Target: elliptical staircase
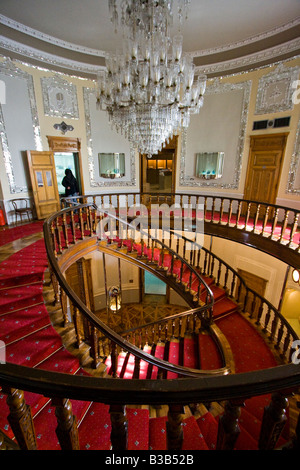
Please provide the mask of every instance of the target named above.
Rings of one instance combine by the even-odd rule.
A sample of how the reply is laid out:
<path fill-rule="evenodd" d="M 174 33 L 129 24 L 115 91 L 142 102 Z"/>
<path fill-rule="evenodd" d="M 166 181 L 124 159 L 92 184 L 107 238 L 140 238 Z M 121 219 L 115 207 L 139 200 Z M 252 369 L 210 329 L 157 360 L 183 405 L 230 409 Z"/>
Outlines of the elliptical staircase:
<path fill-rule="evenodd" d="M 291 351 L 290 344 L 293 333 L 284 322 L 279 322 L 280 316 L 273 317 L 273 307 L 263 298 L 258 317 L 249 321 L 242 312 L 249 310 L 250 292 L 254 296 L 248 288 L 243 305 L 239 305 L 239 292 L 243 281 L 229 266 L 207 250 L 180 253 L 160 241 L 151 239 L 152 245 L 114 239 L 99 242 L 95 233 L 96 209 L 88 205 L 63 211 L 45 226 L 46 245 L 51 246 L 47 228 L 52 226 L 55 258 L 50 256 L 50 272 L 53 283 L 56 303 L 60 298 L 63 326 L 71 327 L 67 319 L 66 298 L 72 301 L 74 329 L 80 313 L 87 314 L 91 323 L 89 342 L 96 367 L 103 361 L 107 366 L 107 374 L 132 380 L 123 381 L 101 378 L 103 385 L 97 384 L 81 366 L 80 362 L 62 346 L 61 338 L 50 323 L 42 299 L 36 299 L 33 285 L 40 292 L 46 265 L 46 254 L 42 243 L 38 242 L 34 248 L 38 249 L 43 263 L 36 279 L 29 284 L 28 305 L 17 305 L 7 302 L 1 319 L 20 315 L 27 308 L 33 319 L 18 330 L 11 325 L 5 333 L 14 334 L 11 343 L 7 343 L 7 353 L 11 363 L 7 368 L 1 367 L 3 390 L 8 396 L 7 405 L 2 395 L 1 427 L 5 433 L 4 445 L 9 446 L 8 439 L 15 437 L 21 448 L 55 449 L 59 448 L 104 449 L 161 449 L 270 448 L 274 448 L 274 433 L 268 434 L 275 410 L 277 426 L 281 432 L 286 424 L 286 400 L 279 392 L 273 395 L 262 393 L 263 389 L 271 392 L 275 386 L 257 387 L 257 375 L 254 381 L 259 395 L 253 398 L 252 377 L 247 375 L 248 392 L 241 385 L 238 392 L 232 393 L 243 374 L 249 372 L 244 362 L 238 359 L 241 353 L 231 329 L 236 325 L 259 340 L 264 353 L 268 350 L 265 367 L 273 367 L 278 363 L 252 323 L 263 324 L 263 329 L 268 332 L 284 363 L 289 362 Z M 66 287 L 60 268 L 68 265 L 66 253 L 71 246 L 76 248 L 79 240 L 85 243 L 80 256 L 95 249 L 123 258 L 142 266 L 166 281 L 186 298 L 192 309 L 183 313 L 149 325 L 142 325 L 119 336 L 100 322 L 72 292 L 66 292 Z M 274 381 L 283 389 L 299 385 L 299 373 L 289 366 L 285 366 L 284 379 Z M 13 275 L 7 274 L 3 290 L 19 295 L 15 284 L 9 285 Z M 34 427 L 31 423 L 29 410 L 25 405 L 23 392 L 15 388 L 19 382 L 24 385 L 26 402 L 32 409 Z M 34 251 L 31 247 L 23 251 L 29 259 Z M 271 369 L 264 372 L 264 377 L 272 381 Z M 263 419 L 263 406 L 270 402 L 268 410 Z M 19 253 L 10 260 L 12 270 Z M 228 379 L 230 392 L 224 382 L 224 373 Z M 277 434 L 276 443 L 280 445 L 284 442 Z M 26 374 L 20 364 L 31 369 Z M 77 378 L 70 382 L 64 374 Z M 10 409 L 9 424 L 5 421 Z M 206 383 L 208 377 L 216 380 Z M 46 398 L 50 389 L 52 398 Z M 61 374 L 52 373 L 59 368 Z M 82 346 L 77 336 L 77 345 Z M 224 388 L 218 393 L 221 383 Z M 202 378 L 204 386 L 199 388 Z M 263 364 L 257 364 L 258 371 Z"/>

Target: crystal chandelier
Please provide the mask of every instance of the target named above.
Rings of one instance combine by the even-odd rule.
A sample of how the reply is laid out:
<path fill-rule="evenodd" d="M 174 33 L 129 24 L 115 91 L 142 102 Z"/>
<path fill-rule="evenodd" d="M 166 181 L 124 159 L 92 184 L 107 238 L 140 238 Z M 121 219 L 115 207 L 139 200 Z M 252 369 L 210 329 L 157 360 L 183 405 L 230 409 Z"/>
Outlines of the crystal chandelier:
<path fill-rule="evenodd" d="M 113 127 L 124 135 L 141 154 L 146 154 L 149 158 L 160 151 L 165 143 L 182 129 L 188 127 L 191 113 L 198 113 L 202 105 L 206 84 L 206 75 L 195 77 L 195 68 L 191 57 L 182 53 L 182 35 L 178 34 L 171 40 L 170 33 L 173 22 L 173 0 L 121 0 L 120 8 L 117 7 L 117 0 L 109 0 L 109 9 L 116 33 L 119 26 L 119 10 L 121 10 L 120 24 L 123 35 L 123 51 L 106 55 L 106 72 L 98 75 L 97 86 L 97 109 L 106 110 Z M 179 34 L 184 20 L 187 16 L 187 10 L 190 0 L 178 0 L 178 14 Z"/>

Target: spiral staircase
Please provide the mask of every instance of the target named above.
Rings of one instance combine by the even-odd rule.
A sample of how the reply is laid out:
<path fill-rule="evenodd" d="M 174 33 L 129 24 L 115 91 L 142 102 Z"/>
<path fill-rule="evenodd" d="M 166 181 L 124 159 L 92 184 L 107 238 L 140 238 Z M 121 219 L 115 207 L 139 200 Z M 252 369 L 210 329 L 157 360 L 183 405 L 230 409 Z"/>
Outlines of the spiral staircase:
<path fill-rule="evenodd" d="M 37 239 L 1 263 L 1 339 L 5 345 L 6 364 L 0 364 L 0 448 L 7 449 L 151 450 L 158 451 L 233 449 L 296 449 L 299 444 L 299 424 L 291 426 L 291 406 L 300 384 L 299 367 L 292 362 L 293 344 L 299 338 L 274 306 L 247 286 L 241 276 L 215 254 L 191 241 L 187 231 L 180 238 L 172 226 L 167 238 L 163 232 L 155 239 L 147 229 L 134 239 L 130 235 L 131 222 L 121 217 L 121 199 L 119 194 L 114 215 L 94 200 L 87 203 L 87 197 L 51 216 L 44 224 L 44 238 L 40 239 L 40 225 L 36 227 Z M 77 296 L 67 283 L 64 274 L 72 264 L 95 251 L 135 265 L 154 274 L 185 299 L 190 309 L 144 324 L 139 324 L 127 330 L 114 330 L 91 311 L 87 296 Z M 299 261 L 298 216 L 296 212 L 291 224 L 285 216 L 279 221 L 280 207 L 272 211 L 272 221 L 251 215 L 251 207 L 234 209 L 234 201 L 230 201 L 226 212 L 224 200 L 218 209 L 215 200 L 210 208 L 205 198 L 204 211 L 205 233 L 229 231 L 228 237 L 247 243 L 256 237 L 262 237 L 260 249 L 295 264 Z M 108 234 L 102 230 L 108 220 L 113 220 L 115 231 Z M 126 228 L 126 237 L 119 237 L 121 226 Z M 247 228 L 252 217 L 253 234 Z M 253 305 L 260 305 L 255 315 Z M 198 223 L 193 216 L 191 227 Z"/>

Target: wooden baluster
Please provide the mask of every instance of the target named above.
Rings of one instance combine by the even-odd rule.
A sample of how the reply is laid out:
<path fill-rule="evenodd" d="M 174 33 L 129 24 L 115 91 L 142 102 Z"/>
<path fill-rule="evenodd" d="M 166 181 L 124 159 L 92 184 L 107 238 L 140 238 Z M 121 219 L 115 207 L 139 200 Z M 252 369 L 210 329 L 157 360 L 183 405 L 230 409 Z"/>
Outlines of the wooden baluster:
<path fill-rule="evenodd" d="M 237 214 L 236 223 L 235 225 L 238 229 L 238 225 L 240 220 L 242 205 L 242 202 L 240 201 L 239 200 L 238 206 L 238 210 Z"/>
<path fill-rule="evenodd" d="M 135 356 L 134 361 L 134 369 L 132 378 L 135 379 L 139 379 L 140 369 L 140 365 L 141 359 L 139 357 Z"/>
<path fill-rule="evenodd" d="M 81 239 L 84 239 L 84 226 L 83 217 L 82 208 L 79 208 L 79 225 L 80 227 Z"/>
<path fill-rule="evenodd" d="M 278 325 L 278 319 L 277 319 L 275 314 L 274 313 L 273 319 L 271 323 L 271 332 L 270 337 L 269 337 L 272 343 L 274 342 L 276 330 Z"/>
<path fill-rule="evenodd" d="M 71 220 L 71 225 L 72 239 L 73 237 L 72 243 L 75 244 L 76 242 L 76 231 L 74 215 L 74 211 L 72 209 L 71 211 L 71 216 L 70 214 Z"/>
<path fill-rule="evenodd" d="M 255 309 L 257 296 L 255 294 L 251 294 L 253 295 L 253 297 L 251 305 L 250 318 L 253 318 Z"/>
<path fill-rule="evenodd" d="M 227 265 L 226 267 L 224 279 L 224 283 L 223 287 L 227 292 L 227 284 L 229 271 Z"/>
<path fill-rule="evenodd" d="M 238 422 L 241 412 L 241 406 L 244 406 L 244 403 L 238 400 L 234 400 L 226 402 L 224 414 L 220 417 L 219 422 L 217 441 L 217 450 L 233 450 L 238 437 L 240 433 L 240 428 Z"/>
<path fill-rule="evenodd" d="M 281 357 L 283 358 L 285 357 L 289 347 L 291 340 L 291 336 L 289 332 L 286 327 L 286 334 L 283 346 L 283 351 L 282 349 Z"/>
<path fill-rule="evenodd" d="M 298 213 L 296 214 L 295 214 L 293 226 L 291 230 L 289 242 L 289 246 L 291 246 L 293 242 L 293 238 L 296 232 L 298 225 L 299 216 L 300 214 Z"/>
<path fill-rule="evenodd" d="M 257 204 L 255 218 L 254 220 L 253 231 L 257 230 L 256 229 L 259 216 L 260 208 L 260 204 Z"/>
<path fill-rule="evenodd" d="M 35 431 L 30 406 L 25 404 L 24 392 L 21 390 L 3 386 L 3 392 L 7 394 L 7 403 L 9 407 L 10 413 L 7 418 L 16 438 L 21 450 L 37 450 L 37 445 Z"/>
<path fill-rule="evenodd" d="M 286 410 L 288 406 L 288 400 L 279 393 L 272 393 L 271 401 L 269 405 L 265 408 L 260 434 L 259 441 L 259 450 L 273 450 L 275 447 L 278 440 L 287 421 Z"/>
<path fill-rule="evenodd" d="M 62 225 L 63 231 L 65 242 L 65 248 L 67 249 L 69 246 L 68 234 L 67 225 L 66 214 L 64 213 L 62 219 L 63 221 Z"/>
<path fill-rule="evenodd" d="M 111 435 L 112 451 L 122 451 L 127 450 L 128 444 L 128 424 L 126 416 L 126 411 L 125 406 L 121 405 L 110 405 L 109 411 L 111 420 L 111 427 L 112 425 Z"/>
<path fill-rule="evenodd" d="M 57 250 L 58 254 L 60 254 L 62 253 L 61 236 L 60 227 L 58 219 L 56 219 L 55 224 L 55 233 L 57 245 Z"/>
<path fill-rule="evenodd" d="M 231 285 L 230 296 L 232 299 L 234 292 L 236 278 L 236 275 L 237 274 L 233 273 Z M 239 301 L 239 297 L 238 295 L 238 299 Z"/>
<path fill-rule="evenodd" d="M 245 224 L 245 230 L 247 230 L 247 227 L 249 220 L 251 209 L 251 203 L 250 201 L 247 205 L 247 210 Z"/>
<path fill-rule="evenodd" d="M 54 293 L 54 305 L 58 303 L 60 299 L 59 292 L 59 284 L 50 264 L 49 263 L 49 267 L 50 277 Z"/>
<path fill-rule="evenodd" d="M 222 265 L 220 261 L 218 261 L 219 265 L 217 275 L 217 280 L 216 285 L 219 286 L 220 284 L 221 273 Z"/>
<path fill-rule="evenodd" d="M 260 320 L 262 316 L 263 312 L 263 309 L 264 303 L 265 302 L 261 301 L 258 312 L 257 316 L 256 325 L 259 325 L 260 324 Z"/>
<path fill-rule="evenodd" d="M 222 221 L 224 212 L 224 200 L 222 197 L 221 201 L 220 214 L 219 222 L 221 225 Z"/>
<path fill-rule="evenodd" d="M 277 337 L 277 341 L 275 345 L 275 349 L 277 349 L 278 351 L 281 342 L 284 330 L 284 325 L 282 322 L 278 331 Z"/>
<path fill-rule="evenodd" d="M 206 250 L 205 252 L 204 265 L 203 270 L 203 274 L 206 274 L 207 272 L 206 268 L 207 266 L 207 262 L 208 254 Z"/>
<path fill-rule="evenodd" d="M 278 208 L 275 210 L 273 223 L 272 227 L 271 238 L 273 237 L 277 224 L 278 220 L 279 209 Z"/>
<path fill-rule="evenodd" d="M 52 220 L 50 229 L 52 244 L 52 248 L 54 256 L 57 258 L 57 248 L 55 234 L 55 226 L 53 221 Z"/>
<path fill-rule="evenodd" d="M 267 330 L 267 327 L 269 323 L 271 316 L 271 310 L 269 305 L 268 308 L 266 315 L 265 316 L 265 317 L 263 329 L 264 330 L 262 330 L 265 334 Z"/>
<path fill-rule="evenodd" d="M 263 223 L 262 234 L 263 236 L 268 220 L 269 212 L 270 208 L 271 207 L 267 206 Z"/>
<path fill-rule="evenodd" d="M 216 200 L 215 202 L 215 197 L 213 197 L 212 212 L 212 214 L 211 221 L 214 222 L 215 208 L 215 204 Z"/>
<path fill-rule="evenodd" d="M 80 312 L 78 308 L 71 304 L 71 312 L 73 312 L 72 316 L 74 324 L 76 335 L 76 339 L 78 349 L 79 348 L 84 344 L 83 341 L 83 330 L 82 317 Z"/>
<path fill-rule="evenodd" d="M 182 427 L 184 408 L 182 405 L 169 405 L 168 418 L 166 429 L 167 429 L 167 449 L 169 450 L 176 451 L 181 450 L 183 441 L 183 431 Z"/>
<path fill-rule="evenodd" d="M 230 200 L 229 210 L 228 217 L 227 225 L 229 226 L 230 224 L 231 219 L 232 215 L 232 208 L 233 202 L 234 201 Z"/>
<path fill-rule="evenodd" d="M 68 313 L 67 308 L 67 296 L 65 291 L 61 288 L 60 289 L 60 302 L 62 310 L 63 316 L 64 327 L 66 327 L 69 323 Z"/>
<path fill-rule="evenodd" d="M 72 412 L 72 407 L 71 403 L 69 399 L 61 398 L 53 398 L 52 403 L 56 408 L 55 413 L 57 420 L 57 424 L 56 433 L 62 450 L 80 450 L 78 434 L 77 421 L 75 417 Z"/>
<path fill-rule="evenodd" d="M 281 243 L 283 239 L 283 237 L 287 227 L 289 215 L 290 211 L 288 210 L 287 209 L 285 216 L 283 225 L 281 231 L 279 242 Z"/>
<path fill-rule="evenodd" d="M 111 353 L 110 351 L 111 359 L 111 373 L 112 377 L 116 378 L 117 376 L 117 347 L 115 342 L 111 341 Z"/>
<path fill-rule="evenodd" d="M 98 340 L 99 334 L 97 328 L 96 328 L 93 326 L 91 326 L 90 338 L 91 348 L 91 354 L 93 361 L 93 366 L 96 370 L 99 365 L 101 361 L 100 362 L 99 355 Z"/>

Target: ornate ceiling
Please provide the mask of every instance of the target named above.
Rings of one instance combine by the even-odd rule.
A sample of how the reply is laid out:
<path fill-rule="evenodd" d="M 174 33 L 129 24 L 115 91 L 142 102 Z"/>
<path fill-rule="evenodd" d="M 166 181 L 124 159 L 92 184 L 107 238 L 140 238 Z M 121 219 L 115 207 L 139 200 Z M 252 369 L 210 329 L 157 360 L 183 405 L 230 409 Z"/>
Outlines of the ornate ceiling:
<path fill-rule="evenodd" d="M 192 55 L 199 71 L 203 71 L 209 76 L 217 76 L 231 74 L 267 65 L 298 56 L 300 49 L 300 0 L 191 0 L 190 12 L 184 28 L 184 50 Z M 0 20 L 1 24 L 0 43 L 0 54 L 38 66 L 74 75 L 94 78 L 96 71 L 105 65 L 104 52 L 115 50 L 121 39 L 114 31 L 109 19 L 108 0 L 0 0 Z"/>

